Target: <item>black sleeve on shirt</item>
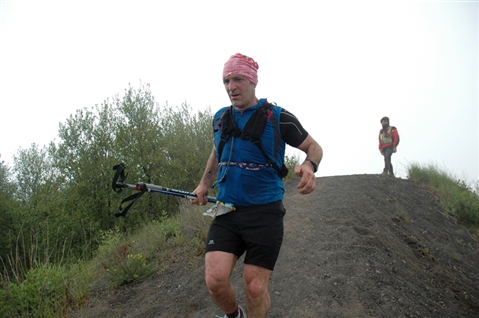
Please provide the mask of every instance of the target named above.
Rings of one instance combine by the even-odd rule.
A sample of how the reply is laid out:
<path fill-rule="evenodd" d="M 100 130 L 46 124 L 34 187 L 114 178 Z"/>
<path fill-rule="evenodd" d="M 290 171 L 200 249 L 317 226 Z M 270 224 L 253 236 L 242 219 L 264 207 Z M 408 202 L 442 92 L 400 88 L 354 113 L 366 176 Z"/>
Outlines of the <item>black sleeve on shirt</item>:
<path fill-rule="evenodd" d="M 283 108 L 280 114 L 280 129 L 282 136 L 286 143 L 292 146 L 297 148 L 306 138 L 308 136 L 308 132 L 303 128 L 299 121 L 294 115 Z"/>

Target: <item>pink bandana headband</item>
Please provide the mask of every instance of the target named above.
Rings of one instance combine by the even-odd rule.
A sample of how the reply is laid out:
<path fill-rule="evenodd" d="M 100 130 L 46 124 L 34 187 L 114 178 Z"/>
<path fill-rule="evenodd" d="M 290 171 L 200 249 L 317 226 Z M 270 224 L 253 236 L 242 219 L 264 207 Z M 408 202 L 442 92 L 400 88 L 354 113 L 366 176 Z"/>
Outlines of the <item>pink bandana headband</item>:
<path fill-rule="evenodd" d="M 256 85 L 258 81 L 257 71 L 259 67 L 257 63 L 251 58 L 242 54 L 238 53 L 231 56 L 224 66 L 223 75 L 223 80 L 227 76 L 233 74 L 237 75 L 241 75 L 245 77 L 249 80 Z"/>

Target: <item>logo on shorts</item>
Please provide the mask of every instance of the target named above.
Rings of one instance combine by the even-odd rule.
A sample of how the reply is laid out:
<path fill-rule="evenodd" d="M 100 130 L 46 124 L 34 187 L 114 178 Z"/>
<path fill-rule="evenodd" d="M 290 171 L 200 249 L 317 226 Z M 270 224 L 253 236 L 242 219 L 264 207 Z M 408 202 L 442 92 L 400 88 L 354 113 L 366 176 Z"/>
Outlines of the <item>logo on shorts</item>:
<path fill-rule="evenodd" d="M 214 240 L 209 240 L 208 245 L 214 245 L 215 244 Z"/>

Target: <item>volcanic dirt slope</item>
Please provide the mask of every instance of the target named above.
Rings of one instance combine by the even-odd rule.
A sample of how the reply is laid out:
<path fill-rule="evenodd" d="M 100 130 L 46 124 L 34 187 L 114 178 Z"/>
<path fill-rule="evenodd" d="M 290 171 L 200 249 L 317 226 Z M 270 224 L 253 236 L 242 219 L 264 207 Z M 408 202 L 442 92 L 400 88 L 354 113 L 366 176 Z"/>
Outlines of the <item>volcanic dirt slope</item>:
<path fill-rule="evenodd" d="M 317 190 L 309 195 L 299 195 L 296 189 L 297 179 L 286 182 L 285 204 L 287 211 L 285 219 L 285 239 L 281 253 L 270 283 L 272 306 L 268 317 L 466 317 L 479 317 L 479 243 L 450 217 L 445 216 L 438 197 L 419 184 L 405 179 L 394 179 L 379 175 L 352 175 L 317 178 Z M 202 256 L 196 256 L 185 262 L 179 256 L 165 268 L 143 282 L 113 291 L 107 288 L 94 287 L 88 305 L 72 317 L 142 317 L 179 317 L 212 318 L 221 312 L 211 301 L 204 285 Z M 233 277 L 239 299 L 244 305 L 244 295 L 241 285 L 241 264 L 238 264 Z"/>

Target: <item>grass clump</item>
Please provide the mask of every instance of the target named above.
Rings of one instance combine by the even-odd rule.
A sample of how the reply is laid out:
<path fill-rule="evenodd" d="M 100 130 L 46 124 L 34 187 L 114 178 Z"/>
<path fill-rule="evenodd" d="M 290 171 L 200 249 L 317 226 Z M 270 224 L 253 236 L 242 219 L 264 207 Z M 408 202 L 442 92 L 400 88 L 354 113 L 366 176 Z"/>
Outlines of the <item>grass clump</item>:
<path fill-rule="evenodd" d="M 153 222 L 144 227 L 141 231 L 131 235 L 126 235 L 114 230 L 104 234 L 104 241 L 98 250 L 98 254 L 94 261 L 96 261 L 99 267 L 103 269 L 107 279 L 113 287 L 117 287 L 141 280 L 155 272 L 157 267 L 156 256 L 156 248 L 163 243 L 165 237 L 161 234 L 158 222 Z M 148 233 L 151 235 L 150 244 L 146 244 L 147 241 L 143 233 Z"/>
<path fill-rule="evenodd" d="M 432 164 L 422 166 L 418 164 L 410 164 L 408 168 L 408 178 L 415 181 L 427 184 L 441 197 L 446 212 L 456 218 L 458 222 L 470 229 L 474 230 L 476 237 L 479 232 L 479 197 L 475 190 L 464 181 L 457 178 L 456 177 Z"/>
<path fill-rule="evenodd" d="M 160 221 L 153 221 L 146 224 L 136 232 L 127 234 L 116 231 L 111 231 L 104 234 L 104 241 L 99 249 L 98 254 L 94 261 L 106 273 L 106 277 L 113 287 L 117 287 L 140 281 L 161 269 L 162 265 L 178 257 L 192 257 L 203 254 L 205 242 L 211 219 L 202 215 L 204 208 L 192 206 L 188 203 L 182 202 L 180 206 L 180 212 L 172 216 L 165 214 Z"/>
<path fill-rule="evenodd" d="M 181 212 L 168 218 L 165 214 L 160 221 L 153 221 L 144 225 L 140 230 L 130 234 L 124 234 L 111 231 L 105 234 L 105 239 L 99 250 L 96 260 L 101 268 L 106 271 L 106 276 L 113 287 L 117 287 L 140 281 L 156 272 L 161 267 L 162 263 L 167 262 L 177 256 L 173 255 L 183 247 L 195 250 L 193 254 L 200 255 L 204 250 L 204 245 L 209 224 L 208 220 L 195 208 L 188 204 L 188 206 L 184 206 Z"/>
<path fill-rule="evenodd" d="M 406 212 L 402 210 L 399 210 L 397 214 L 397 218 L 403 223 L 407 223 L 405 224 L 411 223 L 411 219 L 410 218 Z"/>

